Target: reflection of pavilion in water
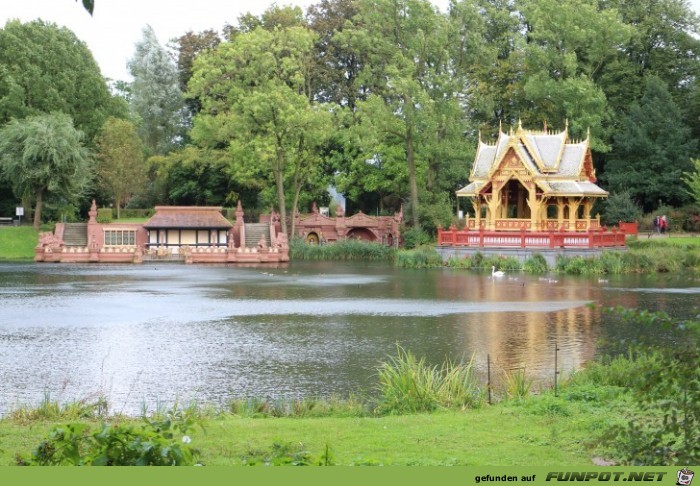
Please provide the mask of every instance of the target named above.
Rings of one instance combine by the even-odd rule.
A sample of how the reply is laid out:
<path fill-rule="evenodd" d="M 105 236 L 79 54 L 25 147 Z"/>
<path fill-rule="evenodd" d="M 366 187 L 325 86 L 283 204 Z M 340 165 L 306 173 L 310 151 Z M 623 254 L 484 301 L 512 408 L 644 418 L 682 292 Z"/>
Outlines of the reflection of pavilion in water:
<path fill-rule="evenodd" d="M 546 279 L 538 280 L 532 277 L 519 276 L 499 279 L 484 278 L 474 279 L 468 289 L 463 286 L 464 281 L 458 278 L 442 278 L 439 284 L 444 291 L 462 299 L 493 304 L 495 311 L 501 301 L 542 303 L 542 312 L 487 312 L 469 315 L 460 321 L 465 343 L 469 349 L 465 351 L 467 357 L 474 352 L 475 363 L 480 370 L 485 370 L 487 355 L 490 355 L 493 376 L 499 375 L 502 370 L 510 371 L 523 368 L 529 376 L 528 370 L 538 370 L 537 375 L 546 379 L 549 375 L 545 370 L 551 370 L 554 378 L 554 346 L 558 343 L 558 369 L 564 373 L 581 368 L 585 363 L 593 358 L 599 333 L 599 311 L 588 306 L 575 306 L 565 310 L 547 311 L 547 302 L 571 301 L 576 302 L 594 300 L 591 296 L 591 287 L 583 283 L 550 281 Z M 455 289 L 445 289 L 451 286 Z"/>

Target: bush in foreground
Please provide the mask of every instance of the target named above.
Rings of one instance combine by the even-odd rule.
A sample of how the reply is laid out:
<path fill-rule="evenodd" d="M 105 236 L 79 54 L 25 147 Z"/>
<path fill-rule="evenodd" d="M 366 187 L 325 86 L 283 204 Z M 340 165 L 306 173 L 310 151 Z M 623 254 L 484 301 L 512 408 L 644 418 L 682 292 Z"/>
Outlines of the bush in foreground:
<path fill-rule="evenodd" d="M 188 430 L 193 424 L 193 420 L 186 416 L 175 416 L 170 414 L 164 421 L 152 421 L 145 419 L 143 424 L 102 424 L 99 430 L 93 431 L 88 425 L 80 423 L 70 423 L 64 426 L 55 427 L 31 454 L 31 459 L 17 455 L 17 465 L 131 466 L 173 466 L 194 464 L 197 451 L 190 446 L 191 439 L 186 435 Z"/>

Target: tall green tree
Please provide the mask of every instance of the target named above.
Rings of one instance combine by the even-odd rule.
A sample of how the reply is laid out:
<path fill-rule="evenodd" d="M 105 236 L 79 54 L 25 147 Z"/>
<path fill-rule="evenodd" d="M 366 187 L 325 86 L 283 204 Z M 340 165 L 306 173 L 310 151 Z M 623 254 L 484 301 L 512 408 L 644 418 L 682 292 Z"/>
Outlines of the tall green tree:
<path fill-rule="evenodd" d="M 429 191 L 438 189 L 439 172 L 444 166 L 440 162 L 460 165 L 466 177 L 468 161 L 452 159 L 453 154 L 442 150 L 464 142 L 463 137 L 466 127 L 458 93 L 464 89 L 464 80 L 455 69 L 450 50 L 453 40 L 446 16 L 439 14 L 431 3 L 423 0 L 358 1 L 359 13 L 353 20 L 354 29 L 345 34 L 357 51 L 365 52 L 366 60 L 356 85 L 366 99 L 357 103 L 357 113 L 359 141 L 362 148 L 354 164 L 357 175 L 367 170 L 367 162 L 393 165 L 399 147 L 403 164 L 402 179 L 408 182 L 407 190 L 401 191 L 400 197 L 407 196 L 412 225 L 420 227 L 420 206 L 422 187 L 427 197 Z"/>
<path fill-rule="evenodd" d="M 700 205 L 700 159 L 691 159 L 693 171 L 684 172 L 683 176 L 683 180 L 686 184 L 688 193 L 693 199 L 695 203 Z"/>
<path fill-rule="evenodd" d="M 108 119 L 96 141 L 97 151 L 97 183 L 99 187 L 111 196 L 117 211 L 117 219 L 119 219 L 121 207 L 126 204 L 133 194 L 142 190 L 146 180 L 143 146 L 134 126 L 130 121 L 114 118 Z"/>
<path fill-rule="evenodd" d="M 330 115 L 325 107 L 310 101 L 310 60 L 314 37 L 306 28 L 293 27 L 269 31 L 262 28 L 239 34 L 232 41 L 221 43 L 217 49 L 197 59 L 189 93 L 202 101 L 203 110 L 195 119 L 192 138 L 202 146 L 227 148 L 233 160 L 234 171 L 247 178 L 255 172 L 269 179 L 274 185 L 283 228 L 288 229 L 287 194 L 292 193 L 292 207 L 296 208 L 298 194 L 314 173 L 313 166 L 319 162 L 317 149 L 332 128 Z"/>
<path fill-rule="evenodd" d="M 103 77 L 88 47 L 66 28 L 39 20 L 23 23 L 17 20 L 11 20 L 0 31 L 0 126 L 14 118 L 19 119 L 24 117 L 57 111 L 64 112 L 72 117 L 77 128 L 85 133 L 88 143 L 92 140 L 108 117 L 118 111 L 118 103 L 113 101 Z"/>
<path fill-rule="evenodd" d="M 249 180 L 242 180 L 232 176 L 229 172 L 229 156 L 226 151 L 213 149 L 205 149 L 193 146 L 188 146 L 180 150 L 171 152 L 170 154 L 151 158 L 149 162 L 157 166 L 157 175 L 165 196 L 167 203 L 177 205 L 222 205 L 234 206 L 239 199 L 243 201 L 244 208 L 254 208 L 261 187 L 251 184 Z"/>
<path fill-rule="evenodd" d="M 142 31 L 143 37 L 137 44 L 134 56 L 128 63 L 129 70 L 134 79 L 131 85 L 131 94 L 130 103 L 132 111 L 138 116 L 139 121 L 138 128 L 139 134 L 151 155 L 166 153 L 176 146 L 182 134 L 184 101 L 180 88 L 177 68 L 169 56 L 165 48 L 161 46 L 152 27 L 147 25 Z"/>
<path fill-rule="evenodd" d="M 681 112 L 674 102 L 664 82 L 654 76 L 647 78 L 644 96 L 638 104 L 633 104 L 629 112 L 622 120 L 622 126 L 614 141 L 614 150 L 611 154 L 602 178 L 610 184 L 611 189 L 617 192 L 629 191 L 632 196 L 648 212 L 662 205 L 680 205 L 688 200 L 688 195 L 680 182 L 684 172 L 688 172 L 693 168 L 690 160 L 696 150 L 697 142 L 692 138 L 690 130 L 681 118 Z"/>
<path fill-rule="evenodd" d="M 347 107 L 351 111 L 355 111 L 357 98 L 362 96 L 362 92 L 358 89 L 357 80 L 364 62 L 364 52 L 355 48 L 343 35 L 346 25 L 351 25 L 351 21 L 358 12 L 357 0 L 322 0 L 317 4 L 310 6 L 307 15 L 310 29 L 317 35 L 314 47 L 314 67 L 315 73 L 312 88 L 314 99 Z"/>
<path fill-rule="evenodd" d="M 576 137 L 584 138 L 590 128 L 593 137 L 591 141 L 592 148 L 601 151 L 609 151 L 605 130 L 611 117 L 605 93 L 595 81 L 607 64 L 616 60 L 621 49 L 630 38 L 631 29 L 625 25 L 615 10 L 600 10 L 596 0 L 568 0 L 564 2 L 552 0 L 523 0 L 521 9 L 527 24 L 526 64 L 523 89 L 527 100 L 535 109 L 522 112 L 519 117 L 529 125 L 548 120 L 561 123 L 564 119 L 570 120 L 570 132 Z"/>
<path fill-rule="evenodd" d="M 83 144 L 84 134 L 74 128 L 72 118 L 65 114 L 55 113 L 34 116 L 12 121 L 0 130 L 0 170 L 3 177 L 10 181 L 15 195 L 19 197 L 32 196 L 35 202 L 34 219 L 34 227 L 39 230 L 43 202 L 46 196 L 60 197 L 71 202 L 76 201 L 90 180 L 91 172 L 91 156 L 89 150 Z"/>
<path fill-rule="evenodd" d="M 177 65 L 179 76 L 180 90 L 184 93 L 187 89 L 187 85 L 192 75 L 192 71 L 195 58 L 202 53 L 215 48 L 221 41 L 221 39 L 216 31 L 210 29 L 197 33 L 190 31 L 176 39 L 175 43 L 173 47 L 176 53 L 177 59 Z M 201 108 L 201 104 L 198 99 L 188 98 L 184 101 L 188 112 L 188 122 Z"/>

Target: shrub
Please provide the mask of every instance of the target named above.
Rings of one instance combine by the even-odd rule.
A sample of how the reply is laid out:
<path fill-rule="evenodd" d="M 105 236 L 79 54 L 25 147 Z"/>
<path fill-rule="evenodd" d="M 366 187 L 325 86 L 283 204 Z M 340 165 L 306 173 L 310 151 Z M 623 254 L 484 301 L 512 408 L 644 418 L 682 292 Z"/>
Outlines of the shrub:
<path fill-rule="evenodd" d="M 572 415 L 567 404 L 562 398 L 553 396 L 550 393 L 542 396 L 538 399 L 527 404 L 527 408 L 531 414 L 539 416 L 562 416 L 566 417 Z"/>
<path fill-rule="evenodd" d="M 112 222 L 113 218 L 113 215 L 112 208 L 98 208 L 97 218 L 97 222 L 100 223 L 108 223 Z"/>
<path fill-rule="evenodd" d="M 548 272 L 548 266 L 546 260 L 541 254 L 535 253 L 523 263 L 523 270 L 526 272 L 536 274 L 543 274 Z"/>
<path fill-rule="evenodd" d="M 28 460 L 18 454 L 17 461 L 18 465 L 83 465 L 100 466 L 193 465 L 198 452 L 189 445 L 192 439 L 186 433 L 193 424 L 192 418 L 172 413 L 163 422 L 145 420 L 142 425 L 118 424 L 103 424 L 99 430 L 93 432 L 88 425 L 81 423 L 72 423 L 54 428 L 49 435 L 32 453 L 32 458 Z"/>
<path fill-rule="evenodd" d="M 624 268 L 622 260 L 622 253 L 615 251 L 603 251 L 599 258 L 600 258 L 601 265 L 604 273 L 610 274 L 617 275 L 624 273 Z"/>
<path fill-rule="evenodd" d="M 449 196 L 445 193 L 430 193 L 426 194 L 428 200 L 422 201 L 419 211 L 419 219 L 422 229 L 429 234 L 435 235 L 437 231 L 437 226 L 448 227 L 455 216 L 453 207 L 453 203 L 449 200 Z"/>
<path fill-rule="evenodd" d="M 403 245 L 405 249 L 412 249 L 421 246 L 431 244 L 434 242 L 434 238 L 433 238 L 427 233 L 418 228 L 412 228 L 402 231 Z"/>
<path fill-rule="evenodd" d="M 641 378 L 633 381 L 635 400 L 642 413 L 632 418 L 627 425 L 614 427 L 611 431 L 611 442 L 626 463 L 643 465 L 696 464 L 700 461 L 700 443 L 697 439 L 697 432 L 700 428 L 700 334 L 700 321 L 674 319 L 663 313 L 616 309 L 615 314 L 635 326 L 666 330 L 680 336 L 669 345 L 656 339 L 651 343 L 646 336 L 632 347 L 648 354 L 650 349 L 654 352 L 653 359 L 637 361 L 633 373 Z"/>
<path fill-rule="evenodd" d="M 144 209 L 140 209 L 124 208 L 120 210 L 120 218 L 150 218 L 155 212 L 155 208 Z"/>
<path fill-rule="evenodd" d="M 610 194 L 607 200 L 602 203 L 603 209 L 601 217 L 602 223 L 607 226 L 612 226 L 617 225 L 620 221 L 629 222 L 638 221 L 642 218 L 642 213 L 641 209 L 632 198 L 629 192 L 625 191 L 624 192 L 614 193 Z"/>
<path fill-rule="evenodd" d="M 399 250 L 396 254 L 395 265 L 401 268 L 427 268 L 440 267 L 444 265 L 441 255 L 431 246 L 425 246 L 409 250 Z"/>

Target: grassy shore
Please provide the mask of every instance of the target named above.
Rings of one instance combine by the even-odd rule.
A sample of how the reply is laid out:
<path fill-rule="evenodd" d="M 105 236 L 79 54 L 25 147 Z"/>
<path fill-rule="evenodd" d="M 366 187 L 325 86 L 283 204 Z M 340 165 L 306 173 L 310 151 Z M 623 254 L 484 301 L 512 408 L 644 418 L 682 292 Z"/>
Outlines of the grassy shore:
<path fill-rule="evenodd" d="M 38 238 L 38 233 L 32 226 L 22 226 L 20 227 L 0 227 L 0 261 L 31 261 L 34 257 L 34 249 L 37 244 Z"/>
<path fill-rule="evenodd" d="M 200 451 L 199 461 L 207 465 L 244 465 L 253 457 L 269 456 L 282 445 L 292 453 L 306 451 L 311 457 L 321 457 L 328 447 L 335 465 L 590 465 L 594 456 L 606 454 L 597 443 L 604 427 L 624 421 L 622 402 L 587 403 L 564 396 L 557 397 L 547 394 L 464 411 L 447 410 L 421 414 L 373 417 L 369 416 L 300 418 L 296 417 L 266 418 L 251 418 L 225 414 L 205 414 L 188 434 L 192 440 L 191 445 Z M 0 421 L 0 465 L 14 465 L 16 453 L 28 455 L 48 434 L 53 426 L 65 422 L 45 420 L 20 421 L 9 418 Z M 109 422 L 139 422 L 140 418 L 112 418 Z M 87 422 L 97 429 L 100 422 L 93 420 Z"/>

